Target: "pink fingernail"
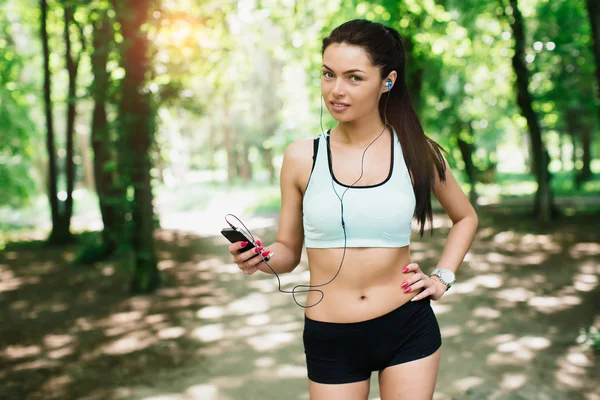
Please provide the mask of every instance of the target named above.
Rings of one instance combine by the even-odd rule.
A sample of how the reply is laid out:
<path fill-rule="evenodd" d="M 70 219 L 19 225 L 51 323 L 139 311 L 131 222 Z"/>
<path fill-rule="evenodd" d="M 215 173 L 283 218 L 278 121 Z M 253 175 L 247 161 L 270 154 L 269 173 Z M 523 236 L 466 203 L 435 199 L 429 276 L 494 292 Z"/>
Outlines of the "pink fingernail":
<path fill-rule="evenodd" d="M 266 257 L 270 252 L 270 250 L 267 250 L 261 253 L 263 257 Z"/>
<path fill-rule="evenodd" d="M 403 273 L 404 271 L 405 273 L 409 271 L 409 269 L 410 268 L 406 267 L 403 269 Z"/>
<path fill-rule="evenodd" d="M 261 244 L 262 246 L 262 241 L 260 239 L 255 242 L 260 246 Z"/>
<path fill-rule="evenodd" d="M 241 241 L 241 247 L 246 247 L 248 243 L 247 241 L 243 241 L 242 243 Z"/>
<path fill-rule="evenodd" d="M 408 282 L 406 281 L 402 283 L 401 287 L 406 287 L 408 284 Z"/>
<path fill-rule="evenodd" d="M 258 252 L 262 249 L 258 248 L 254 248 L 254 252 L 256 253 L 260 253 Z"/>
<path fill-rule="evenodd" d="M 411 287 L 407 287 L 404 291 L 404 293 L 407 293 L 411 291 L 413 289 Z"/>

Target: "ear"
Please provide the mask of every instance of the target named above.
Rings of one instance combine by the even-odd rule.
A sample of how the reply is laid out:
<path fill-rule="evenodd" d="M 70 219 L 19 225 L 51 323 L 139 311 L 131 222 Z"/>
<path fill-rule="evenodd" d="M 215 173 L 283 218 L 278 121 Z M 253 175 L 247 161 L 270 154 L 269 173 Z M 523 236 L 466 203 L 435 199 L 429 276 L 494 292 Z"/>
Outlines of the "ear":
<path fill-rule="evenodd" d="M 392 89 L 395 85 L 395 84 L 397 77 L 397 72 L 393 69 L 383 81 L 382 86 L 382 92 L 384 93 L 388 92 L 388 82 L 392 82 Z"/>

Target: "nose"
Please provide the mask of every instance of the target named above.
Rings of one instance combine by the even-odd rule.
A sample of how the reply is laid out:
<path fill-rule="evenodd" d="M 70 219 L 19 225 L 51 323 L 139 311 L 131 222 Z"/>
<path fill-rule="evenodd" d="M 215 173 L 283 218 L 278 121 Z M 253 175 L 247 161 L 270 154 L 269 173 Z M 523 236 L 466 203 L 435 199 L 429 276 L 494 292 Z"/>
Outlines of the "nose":
<path fill-rule="evenodd" d="M 332 94 L 337 97 L 343 96 L 344 95 L 344 91 L 343 82 L 341 79 L 337 79 L 335 82 L 335 83 L 332 90 Z"/>

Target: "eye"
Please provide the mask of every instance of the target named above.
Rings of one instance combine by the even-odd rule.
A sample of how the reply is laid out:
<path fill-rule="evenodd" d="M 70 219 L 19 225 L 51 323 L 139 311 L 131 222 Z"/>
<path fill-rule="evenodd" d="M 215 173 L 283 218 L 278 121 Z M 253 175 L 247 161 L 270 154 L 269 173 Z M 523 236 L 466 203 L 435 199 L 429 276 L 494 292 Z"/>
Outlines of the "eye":
<path fill-rule="evenodd" d="M 323 71 L 322 74 L 325 78 L 332 78 L 333 76 L 333 74 L 329 71 Z"/>
<path fill-rule="evenodd" d="M 350 80 L 354 82 L 362 81 L 362 78 L 356 75 L 352 75 L 351 77 L 350 75 Z"/>

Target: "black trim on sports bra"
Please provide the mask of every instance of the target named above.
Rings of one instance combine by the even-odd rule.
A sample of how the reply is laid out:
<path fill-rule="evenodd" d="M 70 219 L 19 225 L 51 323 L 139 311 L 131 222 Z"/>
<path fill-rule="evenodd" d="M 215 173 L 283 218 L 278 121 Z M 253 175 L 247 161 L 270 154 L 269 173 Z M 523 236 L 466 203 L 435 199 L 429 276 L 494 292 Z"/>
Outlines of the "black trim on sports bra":
<path fill-rule="evenodd" d="M 319 140 L 320 136 L 318 136 L 314 138 L 313 145 L 313 158 L 311 171 L 305 188 L 303 192 L 303 194 L 305 194 L 309 184 L 315 167 L 317 155 L 318 154 Z"/>
<path fill-rule="evenodd" d="M 315 166 L 317 154 L 318 154 L 319 142 L 319 136 L 318 136 L 314 138 L 313 149 L 313 161 L 311 171 L 311 176 L 313 171 Z"/>
<path fill-rule="evenodd" d="M 335 182 L 343 187 L 352 188 L 364 189 L 377 187 L 382 185 L 386 183 L 391 177 L 393 172 L 394 162 L 394 148 L 395 144 L 394 137 L 391 138 L 391 151 L 390 168 L 389 173 L 385 180 L 377 184 L 364 186 L 350 186 L 342 183 L 338 181 L 333 172 L 332 161 L 332 156 L 330 146 L 330 130 L 328 130 L 326 138 L 327 146 L 328 158 L 329 170 L 332 177 Z"/>

